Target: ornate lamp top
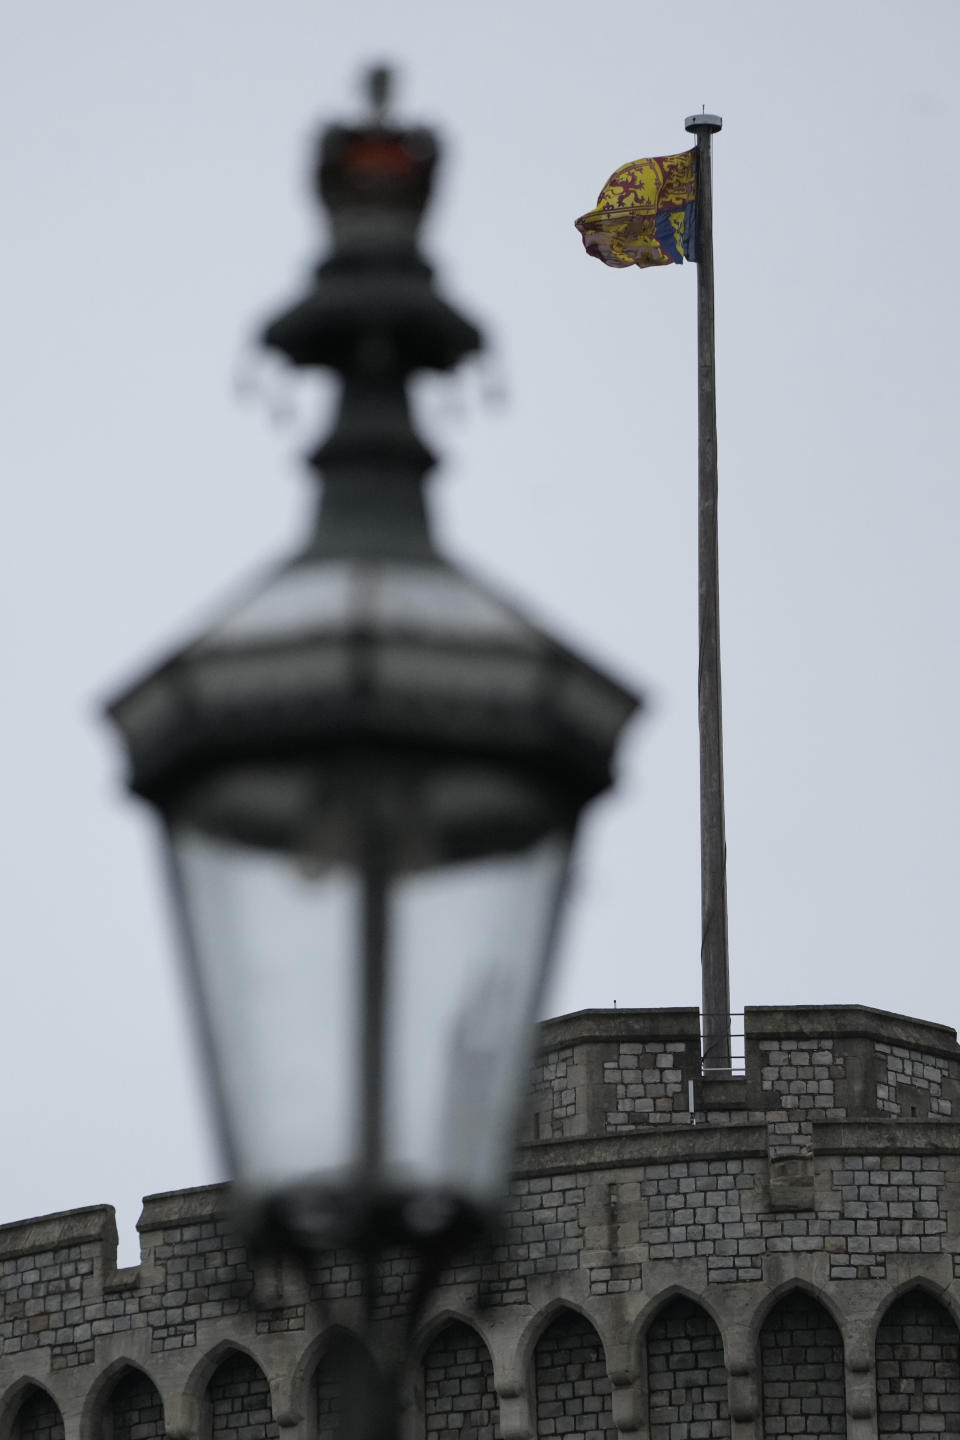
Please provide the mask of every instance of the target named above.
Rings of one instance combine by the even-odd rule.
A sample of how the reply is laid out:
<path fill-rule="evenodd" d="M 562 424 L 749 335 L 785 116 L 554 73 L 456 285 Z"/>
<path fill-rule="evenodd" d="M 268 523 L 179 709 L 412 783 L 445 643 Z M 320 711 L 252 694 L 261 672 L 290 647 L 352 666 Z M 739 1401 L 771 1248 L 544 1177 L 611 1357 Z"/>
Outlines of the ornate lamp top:
<path fill-rule="evenodd" d="M 568 650 L 505 601 L 437 553 L 430 532 L 422 481 L 435 459 L 414 429 L 406 389 L 412 371 L 450 369 L 482 344 L 479 330 L 441 298 L 416 241 L 439 148 L 431 131 L 394 125 L 388 118 L 389 72 L 378 68 L 369 77 L 370 116 L 358 126 L 332 125 L 321 136 L 315 173 L 316 192 L 329 215 L 333 244 L 308 293 L 268 326 L 262 339 L 298 366 L 328 367 L 342 377 L 340 407 L 330 435 L 310 458 L 323 480 L 317 525 L 305 546 L 238 607 L 117 702 L 112 712 L 129 738 L 134 788 L 159 802 L 193 774 L 224 759 L 309 752 L 348 742 L 400 745 L 431 752 L 470 749 L 548 770 L 579 803 L 607 787 L 614 738 L 638 702 L 629 691 Z"/>
<path fill-rule="evenodd" d="M 315 289 L 267 327 L 264 343 L 283 352 L 294 364 L 330 366 L 347 376 L 362 373 L 403 378 L 416 369 L 448 370 L 483 343 L 478 330 L 437 296 L 432 284 L 432 271 L 417 249 L 417 234 L 430 192 L 439 149 L 435 135 L 425 128 L 403 128 L 386 122 L 391 73 L 380 67 L 367 78 L 372 108 L 369 120 L 358 126 L 330 125 L 321 135 L 315 170 L 315 191 L 329 215 L 334 251 L 317 270 Z"/>

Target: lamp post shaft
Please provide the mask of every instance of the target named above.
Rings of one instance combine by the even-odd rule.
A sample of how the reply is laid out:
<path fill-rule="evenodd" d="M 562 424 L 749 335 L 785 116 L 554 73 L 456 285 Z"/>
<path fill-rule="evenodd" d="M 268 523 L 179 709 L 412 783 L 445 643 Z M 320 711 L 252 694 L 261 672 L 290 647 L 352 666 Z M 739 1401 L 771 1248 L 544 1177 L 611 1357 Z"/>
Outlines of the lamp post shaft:
<path fill-rule="evenodd" d="M 388 931 L 387 873 L 376 839 L 372 837 L 363 869 L 361 904 L 362 910 L 360 930 L 362 953 L 363 992 L 367 998 L 362 1021 L 361 1060 L 362 1070 L 361 1083 L 363 1127 L 362 1142 L 363 1167 L 368 1175 L 378 1175 L 382 1165 L 384 1078 L 384 1044 Z"/>
<path fill-rule="evenodd" d="M 692 116 L 686 127 L 697 135 L 698 179 L 696 251 L 698 279 L 698 564 L 699 624 L 698 707 L 700 752 L 702 1037 L 704 1070 L 710 1072 L 729 1071 L 731 1060 L 731 1023 L 730 1014 L 720 648 L 719 641 L 718 496 L 711 148 L 712 134 L 720 128 L 718 116 Z"/>

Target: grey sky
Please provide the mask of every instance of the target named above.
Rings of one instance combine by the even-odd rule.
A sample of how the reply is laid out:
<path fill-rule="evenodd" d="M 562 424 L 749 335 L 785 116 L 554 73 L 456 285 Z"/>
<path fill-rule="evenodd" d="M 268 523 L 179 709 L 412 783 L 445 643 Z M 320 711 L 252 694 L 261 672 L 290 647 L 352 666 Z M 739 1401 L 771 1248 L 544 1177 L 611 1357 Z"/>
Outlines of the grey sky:
<path fill-rule="evenodd" d="M 299 534 L 310 496 L 295 459 L 317 424 L 276 429 L 263 401 L 239 404 L 232 385 L 256 324 L 294 294 L 318 241 L 305 183 L 309 140 L 319 122 L 355 113 L 358 71 L 384 57 L 402 67 L 401 114 L 440 125 L 449 145 L 427 238 L 446 290 L 485 325 L 510 402 L 491 407 L 483 369 L 427 391 L 423 410 L 445 461 L 434 485 L 435 510 L 451 548 L 651 695 L 652 708 L 623 747 L 620 785 L 587 824 L 552 1009 L 697 1003 L 699 906 L 696 699 L 695 270 L 611 271 L 584 256 L 572 223 L 620 163 L 687 147 L 682 118 L 702 103 L 725 117 L 715 148 L 721 567 L 731 946 L 735 1004 L 854 1001 L 955 1023 L 960 1013 L 955 961 L 958 767 L 956 377 L 958 200 L 950 148 L 960 9 L 948 3 L 693 3 L 682 7 L 491 0 L 484 4 L 215 0 L 52 0 L 8 13 L 0 53 L 0 167 L 4 191 L 2 425 L 5 654 L 3 1176 L 0 1221 L 102 1200 L 117 1204 L 123 1258 L 136 1259 L 133 1227 L 142 1193 L 216 1179 L 179 997 L 152 832 L 142 808 L 123 798 L 118 748 L 97 715 L 98 701 L 203 621 L 213 601 Z"/>

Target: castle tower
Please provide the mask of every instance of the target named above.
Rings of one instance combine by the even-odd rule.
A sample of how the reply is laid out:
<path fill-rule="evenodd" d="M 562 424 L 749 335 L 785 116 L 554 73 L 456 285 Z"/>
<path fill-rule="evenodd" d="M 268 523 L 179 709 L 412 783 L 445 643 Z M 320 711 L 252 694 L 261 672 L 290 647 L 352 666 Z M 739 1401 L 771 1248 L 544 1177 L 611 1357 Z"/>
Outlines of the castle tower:
<path fill-rule="evenodd" d="M 524 1437 L 772 1440 L 795 1435 L 866 1437 L 960 1434 L 960 1124 L 960 1045 L 945 1027 L 856 1006 L 747 1010 L 744 1074 L 702 1079 L 698 1011 L 588 1011 L 545 1022 L 509 1210 L 496 1248 L 462 1258 L 444 1279 L 416 1335 L 403 1420 L 407 1440 L 520 1440 Z M 220 1189 L 202 1189 L 148 1197 L 140 1220 L 141 1264 L 117 1271 L 113 1211 L 101 1206 L 0 1227 L 0 1428 L 3 1440 L 159 1440 L 165 1434 L 187 1440 L 321 1440 L 350 1434 L 349 1393 L 373 1358 L 398 1347 L 412 1274 L 399 1252 L 377 1280 L 372 1331 L 363 1336 L 365 1274 L 348 1256 L 331 1256 L 308 1277 L 258 1268 L 231 1237 Z"/>

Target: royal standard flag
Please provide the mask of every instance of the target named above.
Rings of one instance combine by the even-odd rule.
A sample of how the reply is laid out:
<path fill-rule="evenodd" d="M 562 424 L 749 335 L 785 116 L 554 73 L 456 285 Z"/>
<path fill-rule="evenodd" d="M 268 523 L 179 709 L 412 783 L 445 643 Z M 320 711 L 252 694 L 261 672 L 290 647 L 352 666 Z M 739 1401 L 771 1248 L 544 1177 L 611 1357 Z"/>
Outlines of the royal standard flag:
<path fill-rule="evenodd" d="M 695 260 L 697 149 L 674 155 L 636 160 L 619 168 L 602 187 L 596 208 L 575 221 L 587 252 L 610 266 L 622 268 L 632 265 L 642 268 Z"/>

